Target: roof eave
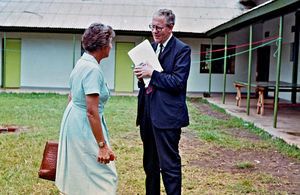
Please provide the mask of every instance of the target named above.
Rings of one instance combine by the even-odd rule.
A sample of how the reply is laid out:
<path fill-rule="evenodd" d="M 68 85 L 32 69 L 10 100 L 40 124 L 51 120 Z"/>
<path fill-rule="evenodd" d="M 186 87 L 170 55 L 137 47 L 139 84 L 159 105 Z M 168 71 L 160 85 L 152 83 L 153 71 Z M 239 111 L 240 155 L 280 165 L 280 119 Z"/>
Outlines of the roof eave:
<path fill-rule="evenodd" d="M 258 8 L 245 13 L 233 19 L 214 28 L 206 32 L 206 36 L 213 38 L 223 34 L 230 31 L 234 29 L 238 29 L 262 20 L 265 20 L 289 13 L 299 9 L 300 5 L 300 1 L 298 0 L 288 0 L 290 1 L 282 0 L 276 0 Z"/>
<path fill-rule="evenodd" d="M 9 26 L 0 26 L 0 31 L 5 32 L 30 32 L 49 33 L 69 33 L 74 34 L 72 33 L 81 34 L 83 33 L 85 29 L 71 28 L 61 28 L 41 27 L 30 27 L 22 26 L 16 27 L 18 26 L 13 27 Z M 115 30 L 116 34 L 119 35 L 139 36 L 143 36 L 147 37 L 152 36 L 150 31 L 134 30 Z M 176 31 L 172 33 L 178 37 L 184 37 L 203 38 L 207 38 L 205 34 L 206 33 L 202 33 L 184 32 Z"/>
<path fill-rule="evenodd" d="M 84 29 L 68 28 L 60 28 L 42 27 L 35 27 L 17 26 L 0 26 L 0 31 L 5 32 L 34 32 L 51 33 L 83 33 L 84 31 Z"/>

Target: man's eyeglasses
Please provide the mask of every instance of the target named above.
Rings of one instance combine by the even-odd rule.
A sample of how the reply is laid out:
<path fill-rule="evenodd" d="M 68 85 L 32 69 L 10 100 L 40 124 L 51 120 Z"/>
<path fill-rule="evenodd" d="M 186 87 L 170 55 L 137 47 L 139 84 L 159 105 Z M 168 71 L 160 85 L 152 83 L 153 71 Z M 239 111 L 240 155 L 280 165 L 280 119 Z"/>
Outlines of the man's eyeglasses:
<path fill-rule="evenodd" d="M 149 24 L 149 28 L 153 31 L 154 29 L 159 32 L 160 32 L 165 28 L 163 27 L 158 26 L 150 24 Z"/>

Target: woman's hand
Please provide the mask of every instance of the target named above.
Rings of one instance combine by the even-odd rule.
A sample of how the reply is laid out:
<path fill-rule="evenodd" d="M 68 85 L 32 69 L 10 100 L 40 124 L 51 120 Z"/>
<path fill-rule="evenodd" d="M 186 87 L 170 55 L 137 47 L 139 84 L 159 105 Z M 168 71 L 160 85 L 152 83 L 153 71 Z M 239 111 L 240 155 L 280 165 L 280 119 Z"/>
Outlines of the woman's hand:
<path fill-rule="evenodd" d="M 97 161 L 101 163 L 107 164 L 111 161 L 117 160 L 117 156 L 115 154 L 107 145 L 106 143 L 104 146 L 104 147 L 99 148 L 99 152 L 98 156 Z"/>

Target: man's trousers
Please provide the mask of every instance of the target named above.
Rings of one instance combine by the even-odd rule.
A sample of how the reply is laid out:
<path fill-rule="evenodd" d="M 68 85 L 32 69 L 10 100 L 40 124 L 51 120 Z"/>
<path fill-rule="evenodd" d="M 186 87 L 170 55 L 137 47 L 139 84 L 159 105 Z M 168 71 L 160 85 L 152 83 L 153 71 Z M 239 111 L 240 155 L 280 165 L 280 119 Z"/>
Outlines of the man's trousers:
<path fill-rule="evenodd" d="M 141 136 L 143 143 L 144 153 L 143 160 L 143 164 L 146 175 L 146 195 L 160 195 L 160 172 L 161 172 L 164 185 L 166 191 L 168 195 L 174 195 L 181 194 L 182 173 L 181 172 L 181 159 L 179 153 L 178 147 L 181 133 L 181 129 L 161 129 L 157 128 L 153 125 L 151 121 L 150 110 L 150 96 L 153 94 L 145 94 L 145 102 L 144 107 L 143 118 L 142 123 L 140 127 L 141 132 Z"/>

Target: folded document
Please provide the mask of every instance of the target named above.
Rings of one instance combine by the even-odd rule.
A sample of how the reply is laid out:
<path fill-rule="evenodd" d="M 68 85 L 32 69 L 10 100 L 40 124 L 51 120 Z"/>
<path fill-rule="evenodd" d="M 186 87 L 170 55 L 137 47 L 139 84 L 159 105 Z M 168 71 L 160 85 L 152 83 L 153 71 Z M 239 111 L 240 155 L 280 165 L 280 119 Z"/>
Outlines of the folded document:
<path fill-rule="evenodd" d="M 146 39 L 128 52 L 128 54 L 131 59 L 135 65 L 136 66 L 137 66 L 142 63 L 149 64 L 151 64 L 155 70 L 160 72 L 163 70 L 161 66 L 157 56 L 154 51 L 149 41 Z M 150 79 L 151 78 L 143 78 L 146 87 L 149 85 Z"/>

